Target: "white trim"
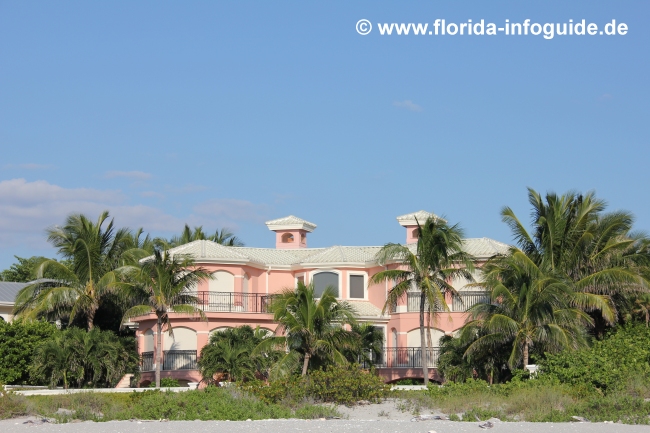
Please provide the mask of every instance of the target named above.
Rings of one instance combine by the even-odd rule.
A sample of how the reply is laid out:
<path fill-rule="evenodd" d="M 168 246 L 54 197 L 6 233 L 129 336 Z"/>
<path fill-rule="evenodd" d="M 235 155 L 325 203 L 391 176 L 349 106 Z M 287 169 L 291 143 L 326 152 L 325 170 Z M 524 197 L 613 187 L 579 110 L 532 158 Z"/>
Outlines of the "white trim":
<path fill-rule="evenodd" d="M 368 301 L 368 278 L 369 280 L 368 272 L 364 271 L 347 271 L 347 300 L 361 300 Z M 364 298 L 351 298 L 350 293 L 350 276 L 363 276 L 364 278 L 363 282 Z"/>
<path fill-rule="evenodd" d="M 298 279 L 299 277 L 303 277 L 303 282 L 306 286 L 307 282 L 307 273 L 305 272 L 300 272 L 302 273 L 298 273 L 294 274 L 294 287 L 297 287 Z"/>

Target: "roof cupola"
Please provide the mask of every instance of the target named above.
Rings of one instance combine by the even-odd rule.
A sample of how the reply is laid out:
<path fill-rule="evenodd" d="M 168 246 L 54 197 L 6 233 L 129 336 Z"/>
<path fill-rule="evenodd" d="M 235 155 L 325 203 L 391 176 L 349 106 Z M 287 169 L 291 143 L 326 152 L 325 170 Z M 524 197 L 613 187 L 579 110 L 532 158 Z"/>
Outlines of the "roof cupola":
<path fill-rule="evenodd" d="M 265 222 L 269 230 L 276 232 L 276 249 L 294 249 L 307 247 L 307 233 L 313 231 L 317 226 L 312 223 L 292 215 L 289 216 Z"/>
<path fill-rule="evenodd" d="M 400 225 L 406 228 L 406 243 L 409 244 L 413 243 L 417 243 L 418 239 L 418 222 L 420 225 L 424 224 L 427 219 L 431 217 L 435 219 L 441 219 L 437 215 L 423 210 L 399 216 L 396 218 Z"/>

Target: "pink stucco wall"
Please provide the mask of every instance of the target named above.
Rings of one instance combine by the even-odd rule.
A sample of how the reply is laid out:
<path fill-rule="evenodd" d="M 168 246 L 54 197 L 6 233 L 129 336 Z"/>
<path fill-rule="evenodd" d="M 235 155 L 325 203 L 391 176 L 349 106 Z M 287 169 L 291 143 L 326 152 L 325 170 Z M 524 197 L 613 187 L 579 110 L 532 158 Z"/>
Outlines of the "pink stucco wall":
<path fill-rule="evenodd" d="M 231 273 L 234 277 L 234 293 L 242 293 L 244 289 L 244 276 L 248 276 L 248 293 L 262 295 L 277 293 L 286 288 L 295 288 L 297 276 L 303 276 L 308 284 L 315 273 L 326 271 L 339 273 L 340 297 L 344 300 L 349 299 L 349 278 L 350 274 L 365 275 L 367 284 L 370 277 L 386 268 L 380 266 L 358 267 L 286 269 L 262 268 L 246 265 L 203 263 L 197 263 L 211 272 L 224 271 Z M 189 317 L 185 315 L 169 314 L 174 328 L 187 328 L 196 332 L 196 346 L 198 355 L 208 341 L 210 332 L 218 328 L 240 326 L 246 324 L 254 327 L 259 326 L 275 332 L 276 326 L 270 314 L 237 312 L 206 312 L 207 321 L 196 317 Z M 406 300 L 402 299 L 398 304 L 401 308 L 398 312 L 391 313 L 387 310 L 387 317 L 377 318 L 376 323 L 386 329 L 385 347 L 393 347 L 393 330 L 397 331 L 398 347 L 407 347 L 407 333 L 419 328 L 419 312 L 406 312 Z M 447 334 L 459 329 L 465 323 L 465 314 L 459 312 L 439 313 L 434 322 L 433 327 Z M 383 308 L 390 285 L 385 282 L 367 286 L 364 300 L 370 302 L 381 310 Z M 155 331 L 155 316 L 151 315 L 135 319 L 140 324 L 136 334 L 139 352 L 143 352 L 145 332 L 150 329 L 154 332 L 154 345 L 156 344 Z M 421 377 L 421 369 L 391 368 L 380 372 L 388 382 L 405 377 Z M 189 381 L 199 381 L 198 372 L 186 370 L 164 372 L 163 377 L 173 377 Z M 210 289 L 208 282 L 202 282 L 198 288 L 198 292 L 206 292 Z M 143 381 L 150 380 L 151 373 L 146 372 L 142 374 Z M 432 372 L 432 379 L 436 378 L 436 372 Z M 446 301 L 451 304 L 451 298 Z"/>

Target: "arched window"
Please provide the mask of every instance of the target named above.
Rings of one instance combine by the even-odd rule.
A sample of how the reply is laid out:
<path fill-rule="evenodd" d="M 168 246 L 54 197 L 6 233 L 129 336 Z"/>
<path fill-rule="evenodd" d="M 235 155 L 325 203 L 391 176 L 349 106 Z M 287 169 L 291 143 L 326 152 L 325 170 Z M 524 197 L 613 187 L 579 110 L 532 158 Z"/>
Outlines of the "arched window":
<path fill-rule="evenodd" d="M 397 330 L 393 328 L 392 330 L 393 346 L 395 348 L 399 347 L 398 346 L 398 335 Z"/>
<path fill-rule="evenodd" d="M 415 228 L 414 230 L 413 228 L 411 235 L 413 239 L 418 239 L 419 237 L 419 228 Z"/>
<path fill-rule="evenodd" d="M 300 236 L 301 243 L 305 243 L 306 241 L 306 237 L 305 233 L 301 233 Z"/>
<path fill-rule="evenodd" d="M 218 271 L 212 274 L 213 279 L 209 280 L 208 284 L 210 292 L 234 292 L 234 275 L 228 272 L 224 271 Z"/>
<path fill-rule="evenodd" d="M 282 243 L 292 243 L 294 242 L 294 238 L 293 234 L 289 233 L 286 233 L 281 236 Z"/>
<path fill-rule="evenodd" d="M 316 298 L 322 295 L 326 288 L 330 287 L 332 289 L 335 296 L 339 298 L 339 277 L 337 273 L 331 272 L 319 272 L 313 276 L 312 280 L 314 285 L 314 290 Z"/>
<path fill-rule="evenodd" d="M 154 350 L 154 337 L 152 329 L 149 329 L 144 332 L 144 337 L 143 352 L 153 352 Z"/>
<path fill-rule="evenodd" d="M 195 330 L 182 327 L 173 327 L 173 336 L 167 331 L 163 334 L 164 344 L 163 343 L 164 350 L 197 350 L 197 334 Z"/>

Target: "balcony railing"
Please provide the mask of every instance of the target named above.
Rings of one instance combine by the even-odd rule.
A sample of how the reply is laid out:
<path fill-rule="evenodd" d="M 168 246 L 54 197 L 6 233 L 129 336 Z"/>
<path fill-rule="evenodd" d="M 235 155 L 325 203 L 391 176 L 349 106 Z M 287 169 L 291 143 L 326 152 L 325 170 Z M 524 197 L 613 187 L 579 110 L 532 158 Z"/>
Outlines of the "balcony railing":
<path fill-rule="evenodd" d="M 186 292 L 179 296 L 188 298 L 181 301 L 195 306 L 205 312 L 241 312 L 266 313 L 271 296 L 267 295 L 227 292 Z"/>
<path fill-rule="evenodd" d="M 458 292 L 459 297 L 453 297 L 451 305 L 448 305 L 451 312 L 464 312 L 474 305 L 480 302 L 485 302 L 489 301 L 489 294 L 482 291 L 474 291 L 470 292 L 466 291 Z M 420 293 L 416 292 L 408 292 L 406 301 L 407 312 L 420 312 L 420 302 L 421 300 Z M 395 313 L 397 310 L 397 305 L 393 305 L 391 308 L 391 313 Z M 425 311 L 428 311 L 429 307 L 428 301 L 425 301 Z M 442 306 L 436 306 L 435 311 L 443 311 Z"/>
<path fill-rule="evenodd" d="M 386 348 L 381 351 L 379 356 L 373 356 L 373 359 L 362 363 L 362 366 L 367 368 L 373 365 L 378 368 L 422 368 L 422 349 L 418 347 L 397 347 L 395 348 Z M 425 349 L 426 353 L 427 366 L 434 369 L 437 365 L 440 349 L 436 346 L 431 348 Z"/>
<path fill-rule="evenodd" d="M 197 370 L 197 350 L 170 350 L 168 351 L 163 351 L 163 357 L 162 370 Z M 141 354 L 140 371 L 154 371 L 154 352 L 145 352 Z"/>
<path fill-rule="evenodd" d="M 378 368 L 422 368 L 421 348 L 417 347 L 398 347 L 396 348 L 385 348 L 377 355 L 372 356 L 370 360 L 361 363 L 364 368 L 368 368 L 372 365 Z M 170 350 L 168 351 L 163 351 L 162 371 L 183 370 L 197 370 L 197 351 L 193 350 Z M 154 352 L 145 352 L 141 354 L 140 370 L 144 372 L 154 371 Z M 427 364 L 429 368 L 436 368 L 438 361 L 440 348 L 436 347 L 426 349 Z"/>

